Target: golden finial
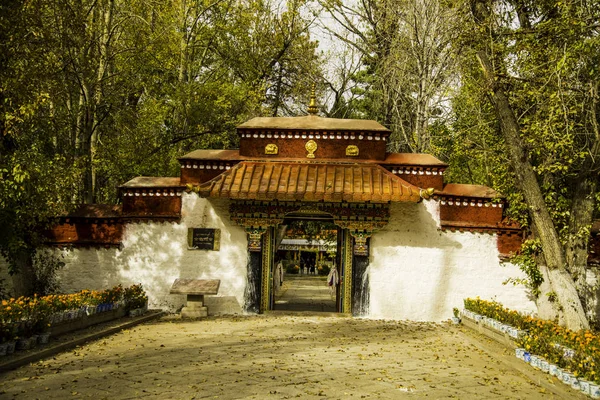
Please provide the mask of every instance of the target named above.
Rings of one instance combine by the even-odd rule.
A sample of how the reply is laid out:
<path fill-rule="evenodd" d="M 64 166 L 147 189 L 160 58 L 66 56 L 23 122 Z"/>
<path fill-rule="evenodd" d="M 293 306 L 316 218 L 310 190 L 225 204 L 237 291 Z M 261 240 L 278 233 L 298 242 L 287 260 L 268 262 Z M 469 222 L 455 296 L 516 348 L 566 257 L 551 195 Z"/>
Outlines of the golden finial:
<path fill-rule="evenodd" d="M 429 188 L 425 189 L 420 189 L 420 197 L 424 199 L 429 199 L 434 193 L 435 189 L 433 188 Z"/>
<path fill-rule="evenodd" d="M 316 102 L 316 85 L 317 84 L 313 83 L 310 101 L 308 108 L 308 113 L 312 115 L 316 115 L 318 112 L 318 108 Z"/>

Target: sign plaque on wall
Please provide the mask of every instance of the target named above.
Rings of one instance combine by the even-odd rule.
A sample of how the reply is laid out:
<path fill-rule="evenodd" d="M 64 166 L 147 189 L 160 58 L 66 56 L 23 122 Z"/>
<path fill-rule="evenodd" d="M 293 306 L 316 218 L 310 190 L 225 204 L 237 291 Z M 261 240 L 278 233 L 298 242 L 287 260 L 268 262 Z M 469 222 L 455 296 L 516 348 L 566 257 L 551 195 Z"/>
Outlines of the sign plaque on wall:
<path fill-rule="evenodd" d="M 188 228 L 188 248 L 195 250 L 209 250 L 220 251 L 220 238 L 221 234 L 220 229 L 198 228 Z"/>

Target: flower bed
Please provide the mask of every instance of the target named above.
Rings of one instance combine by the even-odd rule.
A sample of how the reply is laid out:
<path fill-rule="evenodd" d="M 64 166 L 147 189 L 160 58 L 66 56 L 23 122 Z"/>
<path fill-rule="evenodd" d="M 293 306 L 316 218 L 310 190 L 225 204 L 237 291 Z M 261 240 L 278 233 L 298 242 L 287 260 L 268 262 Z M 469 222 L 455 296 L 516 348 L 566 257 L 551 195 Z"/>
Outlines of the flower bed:
<path fill-rule="evenodd" d="M 112 288 L 101 291 L 84 290 L 78 293 L 44 296 L 22 297 L 15 299 L 3 300 L 0 307 L 0 355 L 10 354 L 16 349 L 27 349 L 38 342 L 46 344 L 50 330 L 53 334 L 62 333 L 71 330 L 67 325 L 81 327 L 121 316 L 127 311 L 141 309 L 147 304 L 147 297 L 141 285 L 136 285 L 126 288 L 119 285 Z M 91 318 L 91 316 L 121 309 L 121 313 L 114 312 L 104 317 L 98 318 Z"/>
<path fill-rule="evenodd" d="M 477 299 L 464 299 L 465 308 L 463 315 L 507 334 L 512 338 L 517 346 L 516 355 L 530 364 L 534 367 L 557 376 L 561 380 L 574 388 L 579 389 L 595 398 L 600 398 L 600 337 L 590 330 L 583 330 L 576 332 L 560 326 L 554 322 L 543 320 L 511 310 L 504 308 L 500 303 Z"/>

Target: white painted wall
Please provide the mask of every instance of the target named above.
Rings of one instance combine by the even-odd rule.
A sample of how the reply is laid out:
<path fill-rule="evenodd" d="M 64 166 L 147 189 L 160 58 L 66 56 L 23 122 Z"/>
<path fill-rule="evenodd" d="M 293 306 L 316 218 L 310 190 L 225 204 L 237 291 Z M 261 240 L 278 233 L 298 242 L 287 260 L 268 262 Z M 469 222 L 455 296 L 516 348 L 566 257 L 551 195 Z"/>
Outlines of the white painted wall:
<path fill-rule="evenodd" d="M 586 270 L 586 282 L 588 285 L 590 290 L 586 300 L 587 300 L 587 314 L 589 319 L 596 321 L 600 320 L 600 267 L 590 265 Z"/>
<path fill-rule="evenodd" d="M 514 265 L 500 262 L 496 242 L 496 235 L 465 232 L 443 232 L 439 230 L 439 205 L 437 201 L 429 200 L 418 204 L 392 203 L 390 209 L 390 222 L 385 228 L 373 235 L 371 245 L 369 276 L 371 289 L 369 318 L 402 319 L 436 321 L 450 319 L 453 307 L 462 308 L 464 298 L 478 296 L 484 299 L 498 301 L 508 308 L 520 311 L 536 311 L 535 303 L 529 300 L 525 288 L 521 286 L 502 285 L 507 278 L 523 277 L 523 273 Z"/>
<path fill-rule="evenodd" d="M 439 228 L 439 207 L 437 201 L 425 201 L 418 204 L 394 203 L 390 207 L 391 216 L 389 224 L 372 237 L 369 273 L 371 293 L 369 318 L 402 319 L 437 321 L 448 319 L 452 314 L 452 307 L 462 307 L 463 298 L 479 296 L 483 299 L 495 299 L 509 308 L 521 311 L 536 311 L 535 304 L 528 299 L 524 288 L 501 284 L 509 277 L 522 277 L 521 271 L 513 265 L 500 262 L 496 245 L 496 235 L 486 234 L 441 232 Z M 218 296 L 206 298 L 210 314 L 242 313 L 247 270 L 247 242 L 244 230 L 230 221 L 227 201 L 202 199 L 195 194 L 183 194 L 182 223 L 140 223 L 128 224 L 125 229 L 122 249 L 76 249 L 64 252 L 67 265 L 59 274 L 62 292 L 71 292 L 83 289 L 101 289 L 120 284 L 142 283 L 149 295 L 151 307 L 175 310 L 184 305 L 185 299 L 183 295 L 170 295 L 169 290 L 175 278 L 221 279 L 221 287 Z M 221 228 L 221 251 L 187 250 L 187 231 L 190 227 Z"/>
<path fill-rule="evenodd" d="M 204 298 L 210 314 L 230 314 L 242 312 L 246 284 L 247 262 L 247 242 L 244 230 L 230 221 L 227 201 L 213 199 L 207 200 L 193 193 L 183 194 L 182 218 L 180 223 L 165 222 L 161 223 L 151 222 L 126 224 L 122 249 L 76 249 L 65 252 L 67 266 L 59 272 L 62 292 L 69 292 L 84 289 L 102 289 L 119 284 L 128 285 L 141 282 L 149 296 L 149 306 L 175 311 L 185 304 L 185 295 L 170 295 L 168 291 L 176 278 L 202 279 L 220 279 L 221 283 L 218 295 Z M 220 251 L 188 250 L 187 245 L 188 228 L 216 228 L 221 229 Z"/>

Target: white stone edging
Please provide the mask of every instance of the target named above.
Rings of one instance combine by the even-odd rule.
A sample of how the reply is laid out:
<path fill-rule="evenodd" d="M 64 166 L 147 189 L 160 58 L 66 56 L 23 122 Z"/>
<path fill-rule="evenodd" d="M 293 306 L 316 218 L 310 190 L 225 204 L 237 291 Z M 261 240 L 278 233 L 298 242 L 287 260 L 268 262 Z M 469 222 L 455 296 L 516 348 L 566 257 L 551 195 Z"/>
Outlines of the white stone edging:
<path fill-rule="evenodd" d="M 600 386 L 596 383 L 578 379 L 574 374 L 547 361 L 541 356 L 534 355 L 522 348 L 515 348 L 515 356 L 527 363 L 534 368 L 550 374 L 555 377 L 565 384 L 571 386 L 571 388 L 577 390 L 590 397 L 596 399 L 600 399 Z M 528 333 L 520 330 L 489 317 L 485 317 L 465 309 L 460 312 L 463 317 L 471 320 L 477 324 L 480 324 L 499 333 L 507 335 L 512 339 L 517 339 Z M 562 348 L 566 357 L 574 357 L 574 350 L 555 343 L 555 346 Z"/>

